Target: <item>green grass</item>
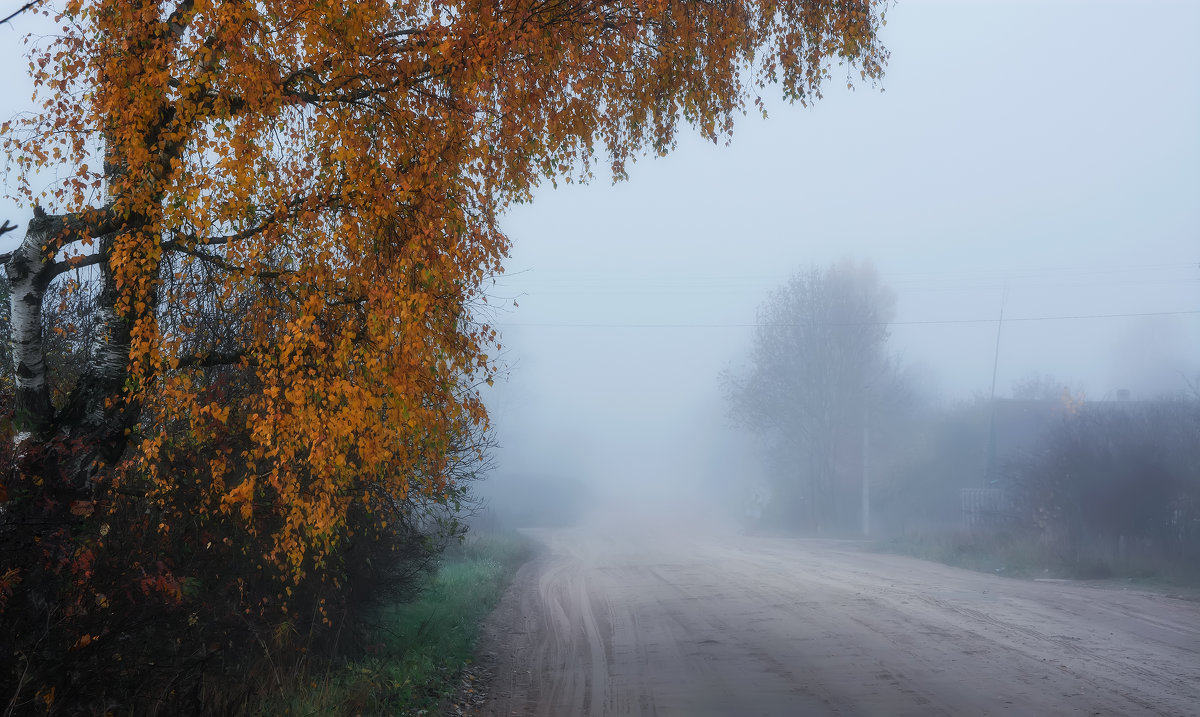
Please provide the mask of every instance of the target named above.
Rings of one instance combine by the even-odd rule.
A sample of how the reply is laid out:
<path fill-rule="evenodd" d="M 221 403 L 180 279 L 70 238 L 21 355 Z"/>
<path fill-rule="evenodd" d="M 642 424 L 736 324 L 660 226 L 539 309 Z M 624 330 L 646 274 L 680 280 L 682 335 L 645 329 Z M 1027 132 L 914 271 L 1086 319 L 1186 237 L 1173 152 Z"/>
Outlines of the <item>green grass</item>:
<path fill-rule="evenodd" d="M 1005 576 L 1030 578 L 1047 577 L 1097 581 L 1117 580 L 1144 585 L 1179 586 L 1200 586 L 1200 575 L 1193 566 L 1155 556 L 1119 558 L 1111 554 L 1097 550 L 1086 554 L 1064 556 L 1046 548 L 1033 536 L 1013 531 L 982 531 L 975 533 L 961 530 L 908 535 L 879 542 L 875 545 L 879 551 L 899 553 L 963 568 Z"/>
<path fill-rule="evenodd" d="M 455 689 L 460 668 L 471 658 L 481 622 L 495 607 L 518 567 L 528 558 L 529 544 L 515 533 L 471 536 L 463 544 L 454 546 L 445 553 L 416 600 L 384 609 L 377 619 L 375 655 L 328 669 L 326 673 L 257 708 L 254 714 L 325 715 L 424 715 Z"/>
<path fill-rule="evenodd" d="M 991 534 L 979 535 L 964 531 L 949 531 L 908 535 L 879 542 L 876 546 L 880 551 L 904 554 L 971 570 L 1015 577 L 1039 577 L 1046 568 L 1046 562 L 1035 540 L 1012 536 Z"/>

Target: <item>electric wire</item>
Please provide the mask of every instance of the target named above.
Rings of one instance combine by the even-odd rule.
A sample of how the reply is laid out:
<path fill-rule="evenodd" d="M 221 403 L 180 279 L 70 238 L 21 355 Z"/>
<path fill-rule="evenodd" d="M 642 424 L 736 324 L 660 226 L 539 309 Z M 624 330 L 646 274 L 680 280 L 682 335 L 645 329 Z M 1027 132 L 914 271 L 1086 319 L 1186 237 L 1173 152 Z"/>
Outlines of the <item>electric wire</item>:
<path fill-rule="evenodd" d="M 1200 310 L 1065 315 L 1047 316 L 930 320 L 862 322 L 843 322 L 814 324 L 805 322 L 774 322 L 770 323 L 750 322 L 716 323 L 651 323 L 587 322 L 498 322 L 493 325 L 499 328 L 635 328 L 658 329 L 693 328 L 740 328 L 821 326 L 881 326 L 981 324 L 1020 322 L 1082 320 L 1200 315 Z"/>

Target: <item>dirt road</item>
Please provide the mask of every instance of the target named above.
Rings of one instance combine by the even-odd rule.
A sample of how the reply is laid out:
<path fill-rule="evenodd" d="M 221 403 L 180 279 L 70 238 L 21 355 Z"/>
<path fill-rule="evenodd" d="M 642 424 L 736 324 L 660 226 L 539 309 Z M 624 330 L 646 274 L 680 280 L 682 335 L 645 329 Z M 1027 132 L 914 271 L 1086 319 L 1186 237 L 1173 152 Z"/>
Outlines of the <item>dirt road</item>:
<path fill-rule="evenodd" d="M 1200 604 L 1149 593 L 995 577 L 908 558 L 863 552 L 850 543 L 739 537 L 716 539 L 667 538 L 633 531 L 597 532 L 576 530 L 535 532 L 546 553 L 525 566 L 485 630 L 482 647 L 495 677 L 482 715 L 922 715 L 1200 715 Z"/>

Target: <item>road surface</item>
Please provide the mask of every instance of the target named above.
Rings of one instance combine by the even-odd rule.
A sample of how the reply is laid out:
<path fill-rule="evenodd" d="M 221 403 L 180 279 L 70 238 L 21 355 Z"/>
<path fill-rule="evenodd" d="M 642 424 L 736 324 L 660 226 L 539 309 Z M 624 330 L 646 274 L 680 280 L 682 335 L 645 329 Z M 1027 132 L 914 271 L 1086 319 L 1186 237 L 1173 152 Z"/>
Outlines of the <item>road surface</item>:
<path fill-rule="evenodd" d="M 532 532 L 546 550 L 523 568 L 485 629 L 480 649 L 493 679 L 480 715 L 676 715 L 687 717 L 714 715 L 1200 715 L 1200 603 L 1145 592 L 995 577 L 904 557 L 864 552 L 852 543 L 730 536 L 722 539 L 667 537 L 631 531 L 603 532 L 571 530 Z"/>

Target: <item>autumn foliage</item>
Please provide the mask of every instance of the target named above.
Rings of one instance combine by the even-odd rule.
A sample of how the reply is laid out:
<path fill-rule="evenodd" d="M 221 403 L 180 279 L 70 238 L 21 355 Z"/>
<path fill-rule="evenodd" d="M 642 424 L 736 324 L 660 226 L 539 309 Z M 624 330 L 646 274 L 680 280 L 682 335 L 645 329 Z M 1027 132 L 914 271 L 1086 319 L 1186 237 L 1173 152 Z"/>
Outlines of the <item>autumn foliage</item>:
<path fill-rule="evenodd" d="M 639 153 L 669 151 L 682 123 L 717 141 L 772 83 L 788 98 L 808 103 L 837 71 L 850 80 L 877 78 L 886 57 L 877 40 L 882 11 L 873 0 L 396 1 L 70 0 L 54 8 L 60 33 L 30 46 L 39 110 L 3 125 L 3 138 L 21 199 L 40 205 L 19 249 L 4 256 L 13 291 L 13 466 L 0 491 L 0 631 L 17 636 L 0 659 L 6 701 L 14 711 L 213 710 L 213 675 L 234 674 L 256 655 L 294 654 L 301 642 L 337 634 L 358 584 L 417 551 L 431 515 L 448 515 L 484 453 L 486 417 L 477 389 L 495 375 L 496 330 L 478 319 L 486 279 L 500 272 L 509 244 L 497 221 L 510 202 L 528 200 L 539 181 L 588 180 L 600 156 L 618 179 Z M 83 367 L 64 380 L 48 374 L 47 338 L 64 316 L 40 307 L 69 276 L 86 296 L 87 331 L 67 347 Z"/>

